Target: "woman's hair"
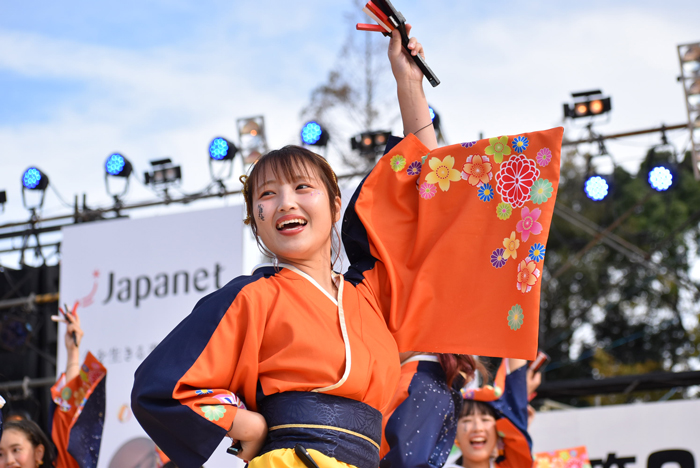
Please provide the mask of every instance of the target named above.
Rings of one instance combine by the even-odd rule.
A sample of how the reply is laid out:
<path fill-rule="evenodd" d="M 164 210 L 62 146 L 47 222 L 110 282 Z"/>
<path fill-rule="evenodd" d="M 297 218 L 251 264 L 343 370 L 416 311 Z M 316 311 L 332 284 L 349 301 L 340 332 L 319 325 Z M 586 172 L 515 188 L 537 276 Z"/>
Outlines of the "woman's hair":
<path fill-rule="evenodd" d="M 43 466 L 48 467 L 54 466 L 55 456 L 53 444 L 51 443 L 46 435 L 37 424 L 32 421 L 24 419 L 7 421 L 4 425 L 3 431 L 15 430 L 23 432 L 33 447 L 35 448 L 40 445 L 44 446 Z"/>
<path fill-rule="evenodd" d="M 463 402 L 459 417 L 469 416 L 477 414 L 488 415 L 492 416 L 495 419 L 497 419 L 497 414 L 494 408 L 490 405 L 484 402 L 473 400 L 463 400 Z"/>
<path fill-rule="evenodd" d="M 276 179 L 293 180 L 300 175 L 307 176 L 313 176 L 319 179 L 325 187 L 328 194 L 330 208 L 331 220 L 335 220 L 337 214 L 335 198 L 341 196 L 336 176 L 329 164 L 323 157 L 305 148 L 299 146 L 289 145 L 277 150 L 270 151 L 259 159 L 253 166 L 249 176 L 240 178 L 244 185 L 243 191 L 247 213 L 245 223 L 250 225 L 259 247 L 264 254 L 274 258 L 274 254 L 264 247 L 258 235 L 256 221 L 253 215 L 253 200 L 258 186 L 263 182 L 262 178 L 271 173 Z M 340 238 L 334 222 L 331 230 L 337 234 L 337 243 L 331 247 L 337 253 L 332 262 L 334 264 L 340 254 Z M 309 174 L 309 167 L 314 172 Z"/>
<path fill-rule="evenodd" d="M 438 354 L 439 361 L 446 375 L 446 382 L 448 386 L 452 386 L 458 376 L 460 376 L 464 379 L 458 383 L 460 387 L 472 380 L 477 370 L 483 375 L 487 374 L 485 368 L 478 359 L 471 355 L 455 354 Z"/>

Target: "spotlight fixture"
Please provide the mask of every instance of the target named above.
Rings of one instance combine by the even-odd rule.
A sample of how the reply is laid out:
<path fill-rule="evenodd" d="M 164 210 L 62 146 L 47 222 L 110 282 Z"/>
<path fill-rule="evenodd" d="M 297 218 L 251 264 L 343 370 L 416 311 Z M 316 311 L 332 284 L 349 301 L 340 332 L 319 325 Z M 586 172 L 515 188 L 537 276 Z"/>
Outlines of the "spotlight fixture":
<path fill-rule="evenodd" d="M 217 161 L 232 160 L 236 154 L 239 150 L 234 144 L 227 140 L 221 137 L 215 137 L 211 142 L 209 146 L 209 155 L 211 160 Z"/>
<path fill-rule="evenodd" d="M 570 94 L 574 98 L 574 102 L 571 106 L 568 104 L 564 104 L 564 117 L 573 119 L 587 117 L 593 117 L 607 113 L 611 111 L 611 98 L 602 96 L 601 90 L 584 91 Z"/>
<path fill-rule="evenodd" d="M 128 178 L 132 172 L 133 168 L 131 164 L 125 157 L 118 153 L 112 153 L 107 159 L 105 165 L 105 169 L 106 175 L 114 176 L 117 177 Z"/>
<path fill-rule="evenodd" d="M 648 170 L 647 180 L 651 188 L 659 192 L 665 191 L 672 187 L 677 170 L 676 149 L 668 140 L 666 136 L 665 128 L 662 124 L 661 137 L 661 143 L 651 148 L 647 155 L 644 165 Z"/>
<path fill-rule="evenodd" d="M 22 174 L 22 198 L 24 207 L 34 213 L 35 210 L 42 207 L 45 199 L 46 189 L 49 184 L 49 177 L 36 167 L 30 167 Z M 26 192 L 29 191 L 42 192 L 39 201 L 35 204 L 31 206 L 27 204 L 27 197 Z"/>
<path fill-rule="evenodd" d="M 318 146 L 324 147 L 328 145 L 329 137 L 328 132 L 318 123 L 314 121 L 309 121 L 302 127 L 301 134 L 301 140 L 303 145 Z"/>
<path fill-rule="evenodd" d="M 350 141 L 352 149 L 358 151 L 366 157 L 373 158 L 385 148 L 388 139 L 391 135 L 391 132 L 385 131 L 371 131 L 369 132 L 364 132 L 351 138 Z"/>
<path fill-rule="evenodd" d="M 246 165 L 252 164 L 260 157 L 268 151 L 268 147 L 266 138 L 265 125 L 263 116 L 254 116 L 256 117 L 242 118 L 237 120 L 237 127 L 239 135 L 240 147 L 241 154 Z"/>
<path fill-rule="evenodd" d="M 127 193 L 129 185 L 129 177 L 133 171 L 133 167 L 129 160 L 119 153 L 114 153 L 107 157 L 105 164 L 105 185 L 107 193 L 113 197 L 118 208 L 121 204 L 121 198 Z M 118 193 L 115 193 L 111 190 L 109 181 L 111 177 L 120 178 L 124 180 L 122 192 Z M 118 210 L 116 215 L 119 215 Z"/>
<path fill-rule="evenodd" d="M 22 182 L 23 188 L 30 190 L 40 190 L 44 191 L 47 187 L 49 183 L 49 178 L 41 171 L 35 167 L 29 167 L 23 174 L 22 178 Z"/>
<path fill-rule="evenodd" d="M 587 178 L 584 184 L 584 191 L 589 199 L 596 201 L 601 201 L 608 196 L 610 187 L 607 181 L 603 176 L 597 175 L 592 175 Z"/>
<path fill-rule="evenodd" d="M 239 151 L 235 144 L 222 137 L 216 137 L 211 142 L 208 149 L 209 155 L 209 170 L 212 181 L 219 185 L 221 195 L 226 192 L 226 187 L 223 180 L 230 178 L 233 173 L 233 160 L 235 156 Z M 219 165 L 218 175 L 214 168 L 214 164 Z M 228 174 L 224 173 L 228 167 Z"/>
<path fill-rule="evenodd" d="M 4 191 L 0 191 L 0 205 L 2 205 L 4 210 L 4 205 L 7 201 L 6 191 L 2 190 Z"/>
<path fill-rule="evenodd" d="M 144 175 L 146 184 L 150 184 L 154 187 L 161 186 L 166 186 L 171 185 L 181 180 L 181 170 L 180 166 L 174 166 L 169 158 L 149 161 L 153 168 L 152 172 L 146 172 Z"/>

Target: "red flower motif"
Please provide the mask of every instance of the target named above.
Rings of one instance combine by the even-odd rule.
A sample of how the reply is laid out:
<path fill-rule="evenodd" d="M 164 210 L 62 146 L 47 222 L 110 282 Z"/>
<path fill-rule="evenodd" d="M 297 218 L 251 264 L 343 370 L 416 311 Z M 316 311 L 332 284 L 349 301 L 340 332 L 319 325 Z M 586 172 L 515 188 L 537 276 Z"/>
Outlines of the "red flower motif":
<path fill-rule="evenodd" d="M 520 154 L 512 157 L 502 163 L 498 172 L 495 176 L 497 183 L 496 191 L 501 195 L 503 202 L 511 204 L 513 208 L 518 208 L 523 206 L 530 198 L 530 189 L 540 175 L 540 171 L 536 166 L 535 162 L 529 159 L 524 155 Z"/>

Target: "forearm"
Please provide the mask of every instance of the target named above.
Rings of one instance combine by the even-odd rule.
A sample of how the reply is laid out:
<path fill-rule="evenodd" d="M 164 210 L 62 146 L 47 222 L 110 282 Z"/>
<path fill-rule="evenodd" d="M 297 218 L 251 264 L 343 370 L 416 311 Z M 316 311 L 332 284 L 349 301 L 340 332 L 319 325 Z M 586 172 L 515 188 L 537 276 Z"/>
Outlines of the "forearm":
<path fill-rule="evenodd" d="M 74 348 L 68 352 L 68 355 L 65 372 L 66 380 L 68 382 L 79 375 L 80 369 L 80 357 L 78 348 Z"/>
<path fill-rule="evenodd" d="M 434 128 L 431 124 L 431 120 L 428 103 L 422 85 L 422 81 L 397 82 L 397 92 L 404 130 L 404 134 L 414 133 L 417 138 L 430 150 L 437 149 L 438 145 Z"/>

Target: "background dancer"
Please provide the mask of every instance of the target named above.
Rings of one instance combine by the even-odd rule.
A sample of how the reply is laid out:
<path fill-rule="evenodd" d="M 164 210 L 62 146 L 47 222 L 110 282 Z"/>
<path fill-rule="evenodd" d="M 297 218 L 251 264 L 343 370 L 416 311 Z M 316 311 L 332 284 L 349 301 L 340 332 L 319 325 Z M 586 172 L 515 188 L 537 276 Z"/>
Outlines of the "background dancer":
<path fill-rule="evenodd" d="M 79 346 L 83 336 L 76 304 L 73 311 L 59 309 L 64 317 L 53 316 L 52 319 L 66 323 L 64 338 L 67 354 L 66 370 L 51 389 L 51 393 L 55 406 L 51 436 L 53 444 L 38 425 L 32 421 L 22 418 L 6 421 L 0 442 L 0 468 L 12 467 L 27 468 L 47 467 L 68 468 L 93 468 L 97 466 L 105 415 L 105 384 L 106 370 L 98 360 L 89 352 L 81 366 Z"/>

